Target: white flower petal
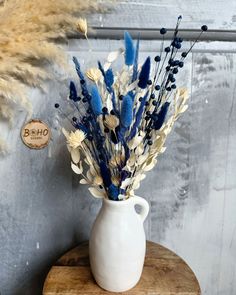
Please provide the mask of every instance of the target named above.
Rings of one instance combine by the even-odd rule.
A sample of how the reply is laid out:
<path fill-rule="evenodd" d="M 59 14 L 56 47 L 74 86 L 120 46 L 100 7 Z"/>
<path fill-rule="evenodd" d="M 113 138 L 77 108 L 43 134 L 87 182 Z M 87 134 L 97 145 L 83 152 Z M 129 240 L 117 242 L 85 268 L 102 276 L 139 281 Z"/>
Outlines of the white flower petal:
<path fill-rule="evenodd" d="M 80 182 L 80 184 L 88 184 L 88 183 L 85 179 L 81 179 Z"/>
<path fill-rule="evenodd" d="M 121 188 L 124 189 L 131 184 L 132 180 L 132 178 L 128 178 L 124 180 L 121 185 Z"/>
<path fill-rule="evenodd" d="M 72 162 L 71 163 L 71 167 L 73 171 L 77 174 L 81 174 L 83 171 L 82 163 L 80 161 L 80 167 L 79 167 Z"/>
<path fill-rule="evenodd" d="M 80 159 L 80 152 L 78 148 L 76 149 L 71 149 L 71 156 L 72 160 L 75 164 L 79 163 Z"/>

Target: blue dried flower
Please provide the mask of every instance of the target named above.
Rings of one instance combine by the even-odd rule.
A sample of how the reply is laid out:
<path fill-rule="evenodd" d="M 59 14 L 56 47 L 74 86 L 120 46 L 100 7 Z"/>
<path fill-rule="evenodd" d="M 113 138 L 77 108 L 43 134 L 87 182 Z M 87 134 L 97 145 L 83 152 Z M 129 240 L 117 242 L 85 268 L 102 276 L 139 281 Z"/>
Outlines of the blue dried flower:
<path fill-rule="evenodd" d="M 91 100 L 90 102 L 92 110 L 96 117 L 97 116 L 98 116 L 102 114 L 103 113 L 102 108 L 103 110 L 102 104 L 102 100 L 97 88 L 98 87 L 94 85 L 93 87 L 92 85 L 91 92 Z"/>
<path fill-rule="evenodd" d="M 139 80 L 138 85 L 140 88 L 145 89 L 147 86 L 149 79 L 151 65 L 151 61 L 149 56 L 144 63 L 141 70 L 139 77 Z"/>
<path fill-rule="evenodd" d="M 157 116 L 157 118 L 154 122 L 154 128 L 155 130 L 159 130 L 162 126 L 165 120 L 168 110 L 170 104 L 169 102 L 165 102 L 162 106 L 160 111 L 159 112 Z"/>
<path fill-rule="evenodd" d="M 129 94 L 123 97 L 123 98 L 121 110 L 120 118 L 122 126 L 126 128 L 126 129 L 129 128 L 132 122 L 133 116 L 133 101 Z"/>
<path fill-rule="evenodd" d="M 129 33 L 127 32 L 124 33 L 125 49 L 125 64 L 129 66 L 133 65 L 135 56 L 135 51 L 132 38 L 131 37 Z"/>

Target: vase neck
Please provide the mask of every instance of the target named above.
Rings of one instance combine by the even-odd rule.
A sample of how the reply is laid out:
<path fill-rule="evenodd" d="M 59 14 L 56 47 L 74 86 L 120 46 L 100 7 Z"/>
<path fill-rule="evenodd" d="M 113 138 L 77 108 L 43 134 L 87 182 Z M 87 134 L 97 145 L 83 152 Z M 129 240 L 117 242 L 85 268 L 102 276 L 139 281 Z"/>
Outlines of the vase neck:
<path fill-rule="evenodd" d="M 132 197 L 125 200 L 120 201 L 116 201 L 104 199 L 103 202 L 103 206 L 106 210 L 106 208 L 110 210 L 118 211 L 122 210 L 121 211 L 127 210 L 133 207 L 133 202 Z"/>

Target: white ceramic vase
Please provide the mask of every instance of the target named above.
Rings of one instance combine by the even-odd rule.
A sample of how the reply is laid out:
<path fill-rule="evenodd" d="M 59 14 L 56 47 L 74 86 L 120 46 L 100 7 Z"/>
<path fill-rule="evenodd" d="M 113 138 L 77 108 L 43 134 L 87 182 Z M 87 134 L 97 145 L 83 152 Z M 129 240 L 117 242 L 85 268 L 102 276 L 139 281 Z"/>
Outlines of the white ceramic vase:
<path fill-rule="evenodd" d="M 143 267 L 146 249 L 146 240 L 143 223 L 149 212 L 149 205 L 145 199 L 135 196 L 123 201 L 113 201 L 104 199 L 102 206 L 93 226 L 90 237 L 89 246 L 90 263 L 92 272 L 95 279 L 99 286 L 106 290 L 114 292 L 120 292 L 128 290 L 135 286 L 138 282 L 141 276 Z M 140 205 L 142 210 L 138 214 L 135 209 L 135 205 Z"/>

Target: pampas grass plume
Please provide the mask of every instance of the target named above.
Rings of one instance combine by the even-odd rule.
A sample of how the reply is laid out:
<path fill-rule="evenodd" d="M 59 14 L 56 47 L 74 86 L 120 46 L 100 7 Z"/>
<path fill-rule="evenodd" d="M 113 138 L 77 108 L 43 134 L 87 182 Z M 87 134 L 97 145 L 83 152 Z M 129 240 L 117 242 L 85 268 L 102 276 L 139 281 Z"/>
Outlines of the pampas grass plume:
<path fill-rule="evenodd" d="M 63 50 L 53 41 L 65 39 L 69 35 L 74 35 L 78 34 L 78 30 L 87 35 L 87 22 L 83 19 L 78 19 L 78 16 L 96 10 L 101 10 L 96 0 L 72 0 L 68 1 L 60 0 L 55 1 L 53 0 L 6 0 L 0 8 L 0 75 L 1 79 L 0 84 L 0 116 L 9 120 L 15 115 L 14 112 L 20 108 L 24 108 L 30 116 L 31 110 L 31 105 L 27 97 L 28 91 L 27 86 L 31 87 L 44 88 L 43 84 L 47 80 L 55 77 L 55 69 L 51 66 L 55 64 L 67 71 L 69 70 L 67 59 Z"/>

